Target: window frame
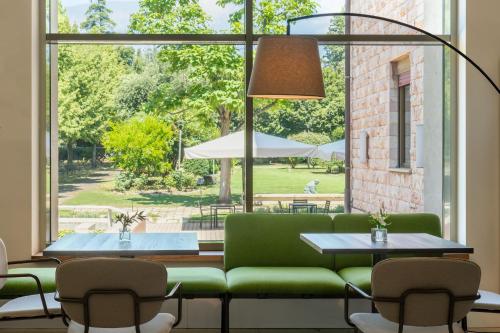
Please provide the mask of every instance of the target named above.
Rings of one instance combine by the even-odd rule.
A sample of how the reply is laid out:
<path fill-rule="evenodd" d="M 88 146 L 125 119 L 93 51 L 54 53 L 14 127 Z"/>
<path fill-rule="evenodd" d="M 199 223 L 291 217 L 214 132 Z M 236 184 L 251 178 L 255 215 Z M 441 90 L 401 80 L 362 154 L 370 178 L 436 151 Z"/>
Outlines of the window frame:
<path fill-rule="evenodd" d="M 50 103 L 41 103 L 40 113 L 42 120 L 48 116 L 48 121 L 42 122 L 40 132 L 41 143 L 47 142 L 46 129 L 50 129 L 51 146 L 50 153 L 46 155 L 44 143 L 39 145 L 41 150 L 40 175 L 39 184 L 45 188 L 45 170 L 50 167 L 50 204 L 47 204 L 47 195 L 45 191 L 40 191 L 39 203 L 41 208 L 49 214 L 39 214 L 46 217 L 50 221 L 40 221 L 40 233 L 47 233 L 47 244 L 57 240 L 58 196 L 57 180 L 58 156 L 57 146 L 52 144 L 57 137 L 57 99 L 57 44 L 124 44 L 129 45 L 152 44 L 233 44 L 244 45 L 245 69 L 245 91 L 247 90 L 253 65 L 253 51 L 258 39 L 264 35 L 254 33 L 253 20 L 254 0 L 244 0 L 245 12 L 244 19 L 245 33 L 239 34 L 83 34 L 57 34 L 57 22 L 48 19 L 51 28 L 49 33 L 46 29 L 47 15 L 53 16 L 58 0 L 39 0 L 40 16 L 40 58 L 41 68 L 48 66 L 48 70 L 42 70 L 40 77 L 42 96 L 49 99 Z M 316 38 L 320 45 L 346 45 L 346 54 L 351 51 L 349 45 L 391 45 L 408 44 L 421 46 L 430 45 L 441 45 L 431 38 L 423 35 L 376 35 L 370 34 L 346 35 L 309 34 L 304 36 Z M 253 151 L 253 99 L 245 95 L 245 144 L 243 197 L 245 212 L 253 212 Z M 448 42 L 456 41 L 456 16 L 457 0 L 444 0 L 444 7 L 448 2 L 450 9 L 450 32 L 437 36 Z M 456 222 L 456 194 L 456 167 L 453 167 L 451 209 L 451 224 L 454 231 Z M 456 119 L 451 119 L 451 127 L 452 165 L 456 165 Z M 451 96 L 452 114 L 456 114 L 456 87 L 453 83 Z M 349 174 L 350 166 L 350 154 L 346 154 L 346 178 Z M 350 78 L 346 76 L 346 97 L 350 95 Z M 350 108 L 346 99 L 346 122 L 350 119 Z M 453 55 L 451 67 L 456 68 L 457 59 Z M 350 8 L 350 0 L 346 0 L 345 8 Z M 451 74 L 454 78 L 457 72 L 453 69 Z M 346 179 L 346 187 L 350 185 L 350 179 Z M 349 151 L 349 139 L 345 149 Z M 450 238 L 456 239 L 455 231 Z M 444 17 L 442 22 L 447 23 Z M 47 88 L 45 82 L 49 82 Z"/>
<path fill-rule="evenodd" d="M 406 103 L 407 93 L 406 89 L 411 90 L 411 83 L 407 83 L 398 86 L 398 167 L 408 169 L 411 167 L 410 163 L 411 159 L 407 162 L 407 149 L 410 150 L 410 149 L 407 145 L 407 135 L 406 120 L 407 105 Z M 411 104 L 410 106 L 410 125 L 411 123 Z"/>

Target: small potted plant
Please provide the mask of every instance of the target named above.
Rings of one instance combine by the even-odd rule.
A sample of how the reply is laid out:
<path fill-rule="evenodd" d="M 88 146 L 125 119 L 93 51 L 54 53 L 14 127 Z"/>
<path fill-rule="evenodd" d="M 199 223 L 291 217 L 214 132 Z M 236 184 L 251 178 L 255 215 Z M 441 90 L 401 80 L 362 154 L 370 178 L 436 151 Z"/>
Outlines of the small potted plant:
<path fill-rule="evenodd" d="M 119 232 L 119 237 L 120 241 L 124 241 L 129 242 L 131 239 L 131 232 L 130 228 L 133 223 L 145 221 L 146 217 L 143 211 L 138 211 L 131 215 L 127 212 L 128 213 L 121 213 L 116 215 L 114 223 L 120 223 L 121 225 Z"/>
<path fill-rule="evenodd" d="M 387 220 L 389 216 L 385 209 L 384 205 L 382 204 L 377 213 L 370 213 L 370 222 L 375 226 L 371 230 L 371 238 L 373 242 L 387 242 L 387 226 L 391 225 Z"/>

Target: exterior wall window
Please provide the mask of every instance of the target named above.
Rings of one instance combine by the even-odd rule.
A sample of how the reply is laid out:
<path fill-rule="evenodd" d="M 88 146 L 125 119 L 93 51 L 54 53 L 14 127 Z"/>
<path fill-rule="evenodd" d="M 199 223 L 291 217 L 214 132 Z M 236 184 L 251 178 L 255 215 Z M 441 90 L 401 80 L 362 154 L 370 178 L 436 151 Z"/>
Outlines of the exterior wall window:
<path fill-rule="evenodd" d="M 398 127 L 398 148 L 399 146 L 398 166 L 401 168 L 410 168 L 410 161 L 411 133 L 411 117 L 410 88 L 410 84 L 405 81 L 402 86 L 400 78 L 399 95 L 399 104 Z M 409 77 L 409 71 L 408 74 L 403 74 Z"/>

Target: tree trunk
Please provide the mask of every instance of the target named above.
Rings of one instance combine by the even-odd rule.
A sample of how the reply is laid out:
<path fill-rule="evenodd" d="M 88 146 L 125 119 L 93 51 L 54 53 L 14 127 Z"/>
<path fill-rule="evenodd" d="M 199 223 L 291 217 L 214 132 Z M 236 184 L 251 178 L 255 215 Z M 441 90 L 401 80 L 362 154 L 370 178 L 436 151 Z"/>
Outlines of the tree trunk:
<path fill-rule="evenodd" d="M 232 159 L 222 159 L 221 161 L 220 180 L 219 203 L 231 203 L 231 175 Z M 219 107 L 220 122 L 221 136 L 229 134 L 231 116 L 231 112 L 223 106 Z"/>
<path fill-rule="evenodd" d="M 91 164 L 92 162 L 92 168 L 96 168 L 97 166 L 97 159 L 96 144 L 93 144 L 92 151 L 92 159 Z"/>
<path fill-rule="evenodd" d="M 72 169 L 73 165 L 73 143 L 72 141 L 68 141 L 67 146 L 67 169 L 70 170 Z"/>

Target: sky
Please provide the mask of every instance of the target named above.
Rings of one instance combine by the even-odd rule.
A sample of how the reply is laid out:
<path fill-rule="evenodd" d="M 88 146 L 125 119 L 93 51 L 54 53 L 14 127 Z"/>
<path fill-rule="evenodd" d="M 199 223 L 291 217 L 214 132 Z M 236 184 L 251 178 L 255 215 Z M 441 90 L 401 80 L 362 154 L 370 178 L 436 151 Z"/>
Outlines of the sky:
<path fill-rule="evenodd" d="M 221 32 L 229 29 L 229 15 L 240 7 L 233 5 L 229 5 L 224 8 L 222 8 L 216 4 L 216 0 L 200 0 L 199 2 L 207 14 L 212 18 L 211 27 L 217 31 Z M 108 0 L 107 3 L 109 8 L 113 10 L 112 17 L 116 24 L 115 31 L 122 33 L 127 32 L 127 29 L 130 15 L 138 9 L 138 0 Z M 60 0 L 62 4 L 67 10 L 71 22 L 79 24 L 83 21 L 84 15 L 87 8 L 91 0 Z M 316 19 L 312 20 L 308 20 L 296 25 L 292 31 L 298 33 L 325 33 L 329 20 L 327 19 Z M 317 0 L 319 6 L 318 13 L 336 12 L 342 11 L 344 0 Z"/>

